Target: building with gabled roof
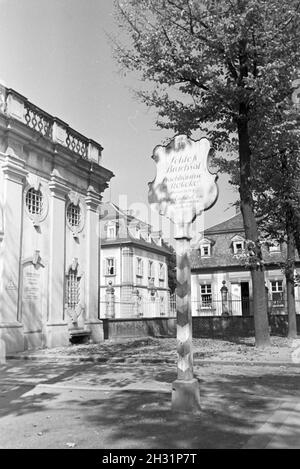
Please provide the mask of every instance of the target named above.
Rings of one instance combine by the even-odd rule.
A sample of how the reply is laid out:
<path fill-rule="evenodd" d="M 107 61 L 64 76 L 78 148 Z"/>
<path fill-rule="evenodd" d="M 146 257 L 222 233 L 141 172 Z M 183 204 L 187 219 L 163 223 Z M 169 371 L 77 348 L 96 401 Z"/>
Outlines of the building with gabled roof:
<path fill-rule="evenodd" d="M 130 211 L 123 211 L 113 203 L 109 202 L 101 206 L 101 255 L 100 278 L 101 304 L 105 305 L 107 301 L 107 292 L 109 288 L 114 288 L 115 310 L 109 317 L 121 318 L 132 317 L 147 317 L 164 316 L 168 314 L 169 300 L 168 275 L 167 261 L 170 251 L 164 244 L 160 232 L 153 231 L 151 226 L 135 217 Z M 101 308 L 105 318 L 105 308 Z"/>
<path fill-rule="evenodd" d="M 192 312 L 193 316 L 202 315 L 221 315 L 224 310 L 224 300 L 222 310 L 222 298 L 221 289 L 227 288 L 227 302 L 225 306 L 225 313 L 235 315 L 253 315 L 252 299 L 253 295 L 250 269 L 243 261 L 243 255 L 245 251 L 246 241 L 242 215 L 239 211 L 236 215 L 224 221 L 205 230 L 204 234 L 197 248 L 192 251 L 190 256 L 192 273 Z M 286 311 L 286 287 L 285 276 L 281 268 L 286 258 L 286 244 L 275 244 L 268 247 L 263 245 L 262 250 L 265 269 L 265 279 L 268 296 L 269 309 L 273 312 L 280 313 Z M 299 298 L 299 287 L 295 287 L 296 308 L 300 311 Z M 296 266 L 298 271 L 300 268 L 300 262 L 297 258 Z"/>

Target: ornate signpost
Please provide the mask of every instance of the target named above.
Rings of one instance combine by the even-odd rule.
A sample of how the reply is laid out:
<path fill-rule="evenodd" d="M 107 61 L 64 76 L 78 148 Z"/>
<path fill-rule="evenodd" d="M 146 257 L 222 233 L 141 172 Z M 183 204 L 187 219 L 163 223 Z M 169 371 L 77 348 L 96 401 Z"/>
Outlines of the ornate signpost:
<path fill-rule="evenodd" d="M 205 137 L 196 142 L 184 135 L 180 135 L 173 138 L 167 146 L 158 146 L 154 149 L 152 157 L 156 163 L 157 173 L 153 182 L 149 183 L 149 202 L 162 214 L 174 222 L 175 232 L 177 264 L 177 291 L 176 298 L 177 320 L 177 350 L 178 354 L 177 379 L 173 384 L 172 401 L 172 410 L 187 412 L 196 412 L 200 410 L 200 394 L 198 382 L 194 377 L 193 370 L 191 299 L 191 271 L 189 257 L 192 224 L 194 220 L 215 203 L 218 197 L 217 176 L 210 173 L 207 167 L 207 161 L 210 148 L 210 143 Z"/>

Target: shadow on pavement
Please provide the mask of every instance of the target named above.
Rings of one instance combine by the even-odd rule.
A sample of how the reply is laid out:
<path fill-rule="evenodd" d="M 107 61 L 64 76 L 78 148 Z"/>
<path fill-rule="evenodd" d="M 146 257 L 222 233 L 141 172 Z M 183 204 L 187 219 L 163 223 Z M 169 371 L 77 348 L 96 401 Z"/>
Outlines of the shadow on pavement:
<path fill-rule="evenodd" d="M 277 368 L 272 370 L 267 367 L 260 366 L 249 368 L 219 366 L 214 368 L 209 365 L 197 367 L 196 374 L 200 383 L 202 409 L 199 416 L 185 416 L 171 412 L 171 393 L 165 393 L 134 391 L 121 392 L 117 389 L 133 384 L 155 382 L 158 388 L 163 383 L 172 383 L 176 377 L 176 367 L 169 365 L 148 366 L 140 364 L 123 366 L 112 364 L 49 362 L 23 362 L 17 361 L 0 367 L 1 373 L 0 417 L 25 415 L 31 413 L 47 411 L 59 392 L 54 384 L 67 385 L 110 386 L 109 398 L 99 391 L 99 398 L 92 397 L 87 390 L 83 399 L 68 398 L 66 408 L 80 408 L 82 417 L 82 425 L 92 426 L 103 432 L 105 436 L 105 447 L 128 448 L 241 448 L 256 431 L 280 406 L 284 399 L 288 399 L 292 396 L 297 397 L 300 384 L 300 375 L 298 370 Z M 300 412 L 298 411 L 284 428 L 286 439 L 300 431 Z M 41 383 L 53 386 L 53 392 L 28 393 Z M 266 429 L 264 437 L 267 442 L 270 438 L 273 431 L 271 427 Z M 294 406 L 287 404 L 286 411 L 295 412 Z"/>

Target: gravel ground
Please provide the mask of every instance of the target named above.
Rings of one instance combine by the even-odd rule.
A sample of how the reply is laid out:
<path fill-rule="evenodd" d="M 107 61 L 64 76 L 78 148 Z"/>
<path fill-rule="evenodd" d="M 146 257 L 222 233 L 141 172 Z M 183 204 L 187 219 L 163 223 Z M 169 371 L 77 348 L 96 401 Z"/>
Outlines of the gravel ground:
<path fill-rule="evenodd" d="M 164 360 L 171 361 L 176 360 L 176 338 L 153 338 L 147 337 L 138 339 L 124 339 L 119 341 L 107 340 L 99 344 L 73 345 L 50 349 L 41 349 L 29 354 L 33 356 L 36 355 L 48 357 L 75 356 L 80 357 L 90 356 L 96 359 L 115 360 L 121 361 L 130 360 Z M 193 339 L 194 360 L 222 361 L 263 362 L 281 362 L 288 363 L 292 362 L 292 353 L 294 352 L 296 343 L 300 348 L 300 340 L 295 341 L 287 338 L 275 336 L 271 338 L 271 346 L 263 349 L 255 347 L 255 343 L 254 338 L 235 338 L 231 340 L 215 339 Z"/>

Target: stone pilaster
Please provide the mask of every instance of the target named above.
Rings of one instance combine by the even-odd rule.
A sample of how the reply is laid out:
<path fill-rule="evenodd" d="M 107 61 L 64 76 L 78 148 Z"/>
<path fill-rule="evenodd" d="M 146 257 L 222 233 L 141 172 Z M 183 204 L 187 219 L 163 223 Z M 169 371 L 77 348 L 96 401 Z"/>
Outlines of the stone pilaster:
<path fill-rule="evenodd" d="M 99 217 L 98 207 L 101 202 L 101 197 L 98 192 L 96 192 L 92 186 L 89 186 L 85 200 L 87 213 L 86 214 L 86 306 L 86 326 L 91 332 L 91 339 L 95 342 L 100 342 L 103 338 L 103 328 L 102 321 L 99 320 L 99 270 L 100 266 Z"/>
<path fill-rule="evenodd" d="M 11 154 L 4 157 L 1 167 L 4 176 L 3 193 L 4 233 L 0 256 L 0 340 L 2 340 L 6 349 L 6 353 L 20 350 L 24 350 L 24 340 L 19 308 L 20 276 L 20 268 L 23 210 L 23 185 L 27 174 L 24 161 L 15 155 Z"/>
<path fill-rule="evenodd" d="M 106 303 L 106 319 L 113 318 L 115 317 L 115 290 L 112 285 L 112 282 L 110 281 L 106 289 L 106 295 L 105 299 Z"/>
<path fill-rule="evenodd" d="M 65 226 L 66 228 L 65 213 L 66 195 L 69 190 L 65 180 L 60 177 L 54 170 L 49 184 L 51 194 L 49 206 L 50 226 L 50 244 L 49 267 L 49 289 L 48 293 L 49 299 L 48 319 L 46 329 L 46 346 L 51 347 L 67 345 L 69 341 L 68 325 L 64 313 L 64 305 L 65 261 Z"/>

